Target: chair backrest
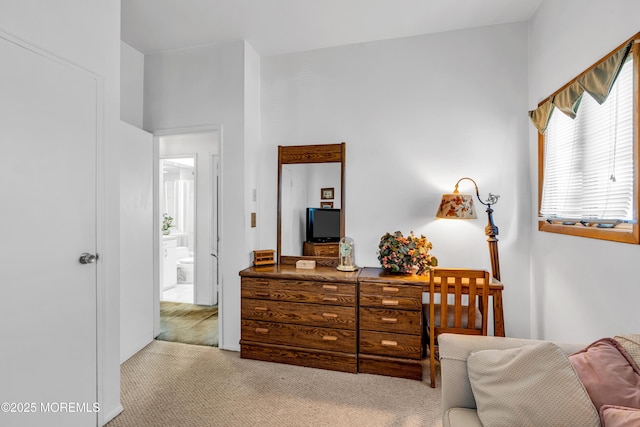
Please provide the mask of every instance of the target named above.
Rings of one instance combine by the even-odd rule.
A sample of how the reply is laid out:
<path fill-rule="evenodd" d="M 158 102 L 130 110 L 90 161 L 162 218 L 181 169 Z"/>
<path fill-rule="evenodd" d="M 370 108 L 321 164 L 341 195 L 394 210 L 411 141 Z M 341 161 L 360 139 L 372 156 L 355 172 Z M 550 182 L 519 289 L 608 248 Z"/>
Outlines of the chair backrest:
<path fill-rule="evenodd" d="M 429 318 L 430 334 L 434 337 L 445 332 L 463 334 L 470 334 L 487 335 L 487 328 L 489 286 L 490 276 L 488 272 L 484 270 L 458 269 L 448 268 L 433 268 L 430 272 Z M 463 295 L 467 295 L 467 302 L 464 301 Z M 439 319 L 436 318 L 436 312 L 440 314 Z M 439 294 L 439 301 L 435 296 Z M 476 324 L 481 321 L 481 326 Z"/>

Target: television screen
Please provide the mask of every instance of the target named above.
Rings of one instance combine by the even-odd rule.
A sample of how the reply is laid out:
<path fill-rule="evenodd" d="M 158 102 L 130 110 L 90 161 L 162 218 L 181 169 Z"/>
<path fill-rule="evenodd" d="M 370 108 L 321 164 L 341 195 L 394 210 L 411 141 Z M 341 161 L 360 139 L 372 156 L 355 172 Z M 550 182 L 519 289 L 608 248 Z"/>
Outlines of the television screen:
<path fill-rule="evenodd" d="M 306 237 L 307 242 L 319 243 L 328 242 L 340 242 L 340 209 L 320 208 L 307 208 Z"/>

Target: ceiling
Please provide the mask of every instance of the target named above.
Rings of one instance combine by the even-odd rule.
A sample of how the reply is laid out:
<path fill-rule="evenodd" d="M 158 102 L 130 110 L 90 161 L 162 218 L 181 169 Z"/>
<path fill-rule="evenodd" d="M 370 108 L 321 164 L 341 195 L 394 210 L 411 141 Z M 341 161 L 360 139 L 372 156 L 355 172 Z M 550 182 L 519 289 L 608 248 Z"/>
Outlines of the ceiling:
<path fill-rule="evenodd" d="M 262 56 L 267 56 L 348 44 L 529 20 L 543 0 L 121 0 L 122 20 L 121 37 L 124 42 L 145 54 L 168 50 L 245 40 Z"/>

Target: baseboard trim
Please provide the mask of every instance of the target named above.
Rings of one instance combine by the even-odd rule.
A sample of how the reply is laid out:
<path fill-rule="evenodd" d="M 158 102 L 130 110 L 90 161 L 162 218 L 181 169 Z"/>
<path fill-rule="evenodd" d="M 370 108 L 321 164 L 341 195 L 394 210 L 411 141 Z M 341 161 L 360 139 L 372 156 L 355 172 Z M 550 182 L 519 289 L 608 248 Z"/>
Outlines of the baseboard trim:
<path fill-rule="evenodd" d="M 240 347 L 238 343 L 238 345 L 226 346 L 227 345 L 221 346 L 219 346 L 220 349 L 225 350 L 240 352 Z"/>
<path fill-rule="evenodd" d="M 114 410 L 109 413 L 105 415 L 102 421 L 101 427 L 105 425 L 116 417 L 124 411 L 124 407 L 120 403 Z"/>

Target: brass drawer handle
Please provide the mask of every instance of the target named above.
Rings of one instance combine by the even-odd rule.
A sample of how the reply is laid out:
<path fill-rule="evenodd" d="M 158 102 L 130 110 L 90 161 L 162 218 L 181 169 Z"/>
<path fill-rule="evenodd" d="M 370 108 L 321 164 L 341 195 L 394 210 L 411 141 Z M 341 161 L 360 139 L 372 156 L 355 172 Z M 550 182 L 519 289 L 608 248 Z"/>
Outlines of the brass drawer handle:
<path fill-rule="evenodd" d="M 322 316 L 326 318 L 337 318 L 338 316 L 337 314 L 333 313 L 323 313 Z"/>
<path fill-rule="evenodd" d="M 257 327 L 256 329 L 255 327 L 255 332 L 261 334 L 267 334 L 269 333 L 269 329 L 267 328 L 263 328 Z"/>
<path fill-rule="evenodd" d="M 255 293 L 254 291 L 254 295 L 260 297 L 269 297 L 270 295 L 270 293 L 268 292 L 260 292 L 256 291 Z"/>
<path fill-rule="evenodd" d="M 380 319 L 384 322 L 391 323 L 397 323 L 398 319 L 396 318 L 391 318 L 383 317 Z"/>
<path fill-rule="evenodd" d="M 384 292 L 388 292 L 395 293 L 399 292 L 399 288 L 395 287 L 388 287 L 386 286 L 382 288 L 383 293 Z"/>
<path fill-rule="evenodd" d="M 338 287 L 337 285 L 328 285 L 326 284 L 321 287 L 324 288 L 322 289 L 335 291 L 339 288 Z"/>
<path fill-rule="evenodd" d="M 386 340 L 382 340 L 381 343 L 381 345 L 386 346 L 396 346 L 398 345 L 397 341 Z"/>
<path fill-rule="evenodd" d="M 268 307 L 258 306 L 260 307 L 255 307 L 254 310 L 257 311 L 268 311 Z"/>
<path fill-rule="evenodd" d="M 336 336 L 334 336 L 326 335 L 322 337 L 323 340 L 334 341 L 335 341 L 339 338 Z"/>
<path fill-rule="evenodd" d="M 255 281 L 255 285 L 260 286 L 268 286 L 269 284 L 269 282 L 267 281 Z"/>
<path fill-rule="evenodd" d="M 383 305 L 394 305 L 394 306 L 399 304 L 399 301 L 394 299 L 383 299 L 382 302 Z"/>
<path fill-rule="evenodd" d="M 338 298 L 336 297 L 322 297 L 323 301 L 330 301 L 334 302 L 338 300 Z"/>

